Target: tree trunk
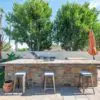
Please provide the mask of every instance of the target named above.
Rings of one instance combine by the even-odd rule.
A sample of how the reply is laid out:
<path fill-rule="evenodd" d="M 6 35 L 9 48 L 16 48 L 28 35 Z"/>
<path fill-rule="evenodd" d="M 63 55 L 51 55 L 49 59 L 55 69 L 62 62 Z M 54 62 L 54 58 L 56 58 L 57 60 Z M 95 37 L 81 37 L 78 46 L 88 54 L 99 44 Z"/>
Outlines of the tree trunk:
<path fill-rule="evenodd" d="M 38 52 L 40 50 L 40 46 L 38 38 L 37 40 L 37 48 Z"/>
<path fill-rule="evenodd" d="M 9 36 L 9 45 L 11 42 L 11 38 Z"/>
<path fill-rule="evenodd" d="M 27 43 L 29 47 L 30 51 L 34 51 L 35 49 L 34 41 L 33 43 L 32 40 L 28 41 Z"/>
<path fill-rule="evenodd" d="M 19 50 L 18 49 L 18 44 L 16 40 L 15 42 L 15 51 Z"/>

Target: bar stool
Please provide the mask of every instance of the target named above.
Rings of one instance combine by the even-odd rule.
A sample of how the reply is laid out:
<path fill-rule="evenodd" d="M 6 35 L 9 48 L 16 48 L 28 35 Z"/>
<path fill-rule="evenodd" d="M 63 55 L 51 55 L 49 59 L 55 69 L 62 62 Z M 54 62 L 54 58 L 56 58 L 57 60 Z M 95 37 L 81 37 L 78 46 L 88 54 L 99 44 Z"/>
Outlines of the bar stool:
<path fill-rule="evenodd" d="M 55 94 L 56 91 L 55 86 L 55 74 L 52 72 L 45 72 L 44 75 L 44 91 L 46 91 L 48 89 L 53 89 Z M 47 88 L 47 78 L 50 78 L 48 77 L 52 78 L 53 88 Z"/>
<path fill-rule="evenodd" d="M 86 79 L 90 78 L 91 82 L 92 90 L 93 88 L 93 93 L 95 94 L 94 88 L 93 85 L 93 76 L 91 72 L 85 71 L 80 71 L 79 80 L 79 84 L 83 85 L 82 86 L 83 90 L 83 95 L 85 91 L 84 82 L 84 78 L 88 78 Z M 88 81 L 87 84 L 88 86 Z M 81 84 L 81 83 L 82 83 L 83 84 Z"/>
<path fill-rule="evenodd" d="M 15 91 L 16 83 L 17 78 L 20 77 L 22 78 L 22 85 L 23 89 L 22 87 L 22 92 L 25 93 L 25 89 L 26 77 L 26 72 L 16 72 L 15 75 L 14 84 L 13 91 Z"/>

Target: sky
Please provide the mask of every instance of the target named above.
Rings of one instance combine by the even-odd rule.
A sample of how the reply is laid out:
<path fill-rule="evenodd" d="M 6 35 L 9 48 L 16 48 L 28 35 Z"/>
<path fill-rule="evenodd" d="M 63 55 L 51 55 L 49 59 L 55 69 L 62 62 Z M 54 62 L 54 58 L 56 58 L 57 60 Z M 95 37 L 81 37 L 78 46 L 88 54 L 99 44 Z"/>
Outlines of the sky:
<path fill-rule="evenodd" d="M 49 4 L 52 9 L 52 13 L 51 20 L 55 20 L 54 19 L 56 15 L 57 10 L 61 7 L 61 5 L 66 3 L 68 1 L 72 2 L 76 2 L 82 4 L 85 2 L 88 2 L 86 1 L 90 2 L 90 7 L 92 8 L 93 7 L 97 7 L 95 8 L 100 9 L 100 0 L 45 0 L 49 2 Z M 9 12 L 13 11 L 12 10 L 13 4 L 15 2 L 22 3 L 26 0 L 0 0 L 0 7 L 3 8 L 6 13 Z M 5 18 L 3 18 L 3 26 L 5 26 L 6 25 Z"/>
<path fill-rule="evenodd" d="M 95 7 L 99 10 L 100 10 L 100 0 L 45 0 L 49 2 L 49 5 L 52 9 L 52 13 L 51 20 L 55 20 L 54 19 L 56 15 L 57 10 L 61 7 L 61 5 L 65 4 L 67 1 L 74 2 L 76 2 L 82 4 L 85 2 L 89 2 L 90 4 L 90 8 Z M 22 3 L 26 0 L 0 0 L 0 8 L 3 8 L 5 13 L 11 12 L 13 7 L 13 3 L 15 2 Z M 5 19 L 4 15 L 3 17 L 2 26 L 5 27 L 7 25 Z M 22 48 L 24 47 L 22 46 L 27 47 L 25 44 L 23 45 L 24 46 L 19 45 L 19 49 L 21 46 Z M 13 44 L 13 48 L 16 48 L 14 46 Z M 100 15 L 99 18 L 100 20 Z"/>

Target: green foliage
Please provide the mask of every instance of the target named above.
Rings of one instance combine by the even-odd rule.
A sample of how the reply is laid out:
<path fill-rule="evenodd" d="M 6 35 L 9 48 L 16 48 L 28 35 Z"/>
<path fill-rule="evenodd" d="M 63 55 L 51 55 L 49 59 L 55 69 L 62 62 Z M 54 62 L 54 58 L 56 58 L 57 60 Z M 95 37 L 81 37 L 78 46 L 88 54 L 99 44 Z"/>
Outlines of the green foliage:
<path fill-rule="evenodd" d="M 12 53 L 7 54 L 7 58 L 3 59 L 0 60 L 0 62 L 4 62 L 12 60 L 18 59 L 22 58 L 20 56 L 16 56 L 14 52 L 10 52 Z"/>
<path fill-rule="evenodd" d="M 30 49 L 26 48 L 21 48 L 23 49 L 19 49 L 16 51 L 25 52 L 23 51 L 28 51 Z"/>
<path fill-rule="evenodd" d="M 51 35 L 52 28 L 52 24 L 50 20 L 50 15 L 51 17 L 52 10 L 49 6 L 47 2 L 43 0 L 26 0 L 23 4 L 19 4 L 15 3 L 13 6 L 13 11 L 12 13 L 8 13 L 6 17 L 6 19 L 8 23 L 8 27 L 5 28 L 5 30 L 6 34 L 16 41 L 22 43 L 23 43 L 23 42 L 27 44 L 31 50 L 41 50 L 50 48 L 51 44 L 52 44 Z"/>
<path fill-rule="evenodd" d="M 95 23 L 93 27 L 94 35 L 95 33 L 96 44 L 97 50 L 100 50 L 100 21 L 99 23 Z"/>
<path fill-rule="evenodd" d="M 91 28 L 92 26 L 93 28 L 94 23 L 97 23 L 97 17 L 99 13 L 95 8 L 91 9 L 89 9 L 89 3 L 85 3 L 82 5 L 75 3 L 68 3 L 64 5 L 62 5 L 62 7 L 58 10 L 55 21 L 54 22 L 54 30 L 55 40 L 56 42 L 60 42 L 63 49 L 64 48 L 66 50 L 76 50 L 80 49 L 83 50 L 88 44 L 88 33 Z"/>
<path fill-rule="evenodd" d="M 16 56 L 14 52 L 10 52 L 12 53 L 7 54 L 8 56 L 7 60 L 13 60 L 21 58 L 20 56 Z"/>
<path fill-rule="evenodd" d="M 9 43 L 5 43 L 4 41 L 2 48 L 2 51 L 6 51 L 4 52 L 9 51 L 11 50 L 11 45 Z"/>
<path fill-rule="evenodd" d="M 0 68 L 0 88 L 2 88 L 4 81 L 4 70 L 1 70 Z"/>
<path fill-rule="evenodd" d="M 1 63 L 4 62 L 8 61 L 8 59 L 1 59 L 0 61 Z"/>
<path fill-rule="evenodd" d="M 3 13 L 4 11 L 1 7 L 0 9 L 0 13 Z"/>

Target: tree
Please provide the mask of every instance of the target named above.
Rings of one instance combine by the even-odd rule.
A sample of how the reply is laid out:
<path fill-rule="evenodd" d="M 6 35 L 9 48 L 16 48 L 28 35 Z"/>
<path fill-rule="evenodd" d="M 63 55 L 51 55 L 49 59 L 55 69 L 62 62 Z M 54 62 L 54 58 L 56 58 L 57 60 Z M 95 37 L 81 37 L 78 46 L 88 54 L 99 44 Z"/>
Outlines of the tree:
<path fill-rule="evenodd" d="M 2 8 L 0 8 L 0 50 L 4 51 L 8 51 L 11 50 L 11 45 L 10 44 L 6 42 L 7 38 L 4 33 L 3 30 L 2 23 L 2 19 L 4 12 Z"/>
<path fill-rule="evenodd" d="M 100 50 L 100 22 L 96 23 L 95 23 L 93 27 L 93 29 L 95 36 L 96 44 L 97 50 Z"/>
<path fill-rule="evenodd" d="M 49 49 L 52 43 L 51 35 L 52 29 L 52 24 L 50 20 L 51 12 L 52 14 L 52 9 L 49 7 L 47 2 L 43 0 L 26 0 L 23 4 L 19 4 L 15 3 L 13 7 L 13 11 L 12 13 L 8 13 L 6 17 L 6 19 L 8 23 L 8 27 L 5 28 L 5 31 L 7 34 L 9 36 L 17 42 L 24 43 L 26 43 L 32 51 L 33 50 L 38 50 Z"/>
<path fill-rule="evenodd" d="M 63 49 L 64 48 L 66 50 L 76 50 L 80 49 L 83 50 L 88 43 L 88 33 L 91 27 L 93 27 L 94 23 L 97 23 L 97 17 L 99 12 L 94 8 L 93 9 L 89 9 L 89 3 L 85 3 L 82 5 L 75 3 L 68 3 L 64 5 L 62 5 L 62 7 L 58 10 L 55 21 L 54 22 L 55 41 L 58 42 L 60 42 Z"/>
<path fill-rule="evenodd" d="M 1 25 L 2 23 L 2 15 L 4 12 L 2 8 L 0 8 L 0 31 L 2 27 Z"/>
<path fill-rule="evenodd" d="M 10 43 L 6 41 L 8 37 L 6 35 L 3 31 L 1 37 L 2 44 L 1 47 L 1 50 L 6 52 L 11 50 L 12 49 Z"/>
<path fill-rule="evenodd" d="M 11 45 L 9 43 L 3 42 L 2 51 L 5 51 L 6 52 L 11 50 Z"/>

